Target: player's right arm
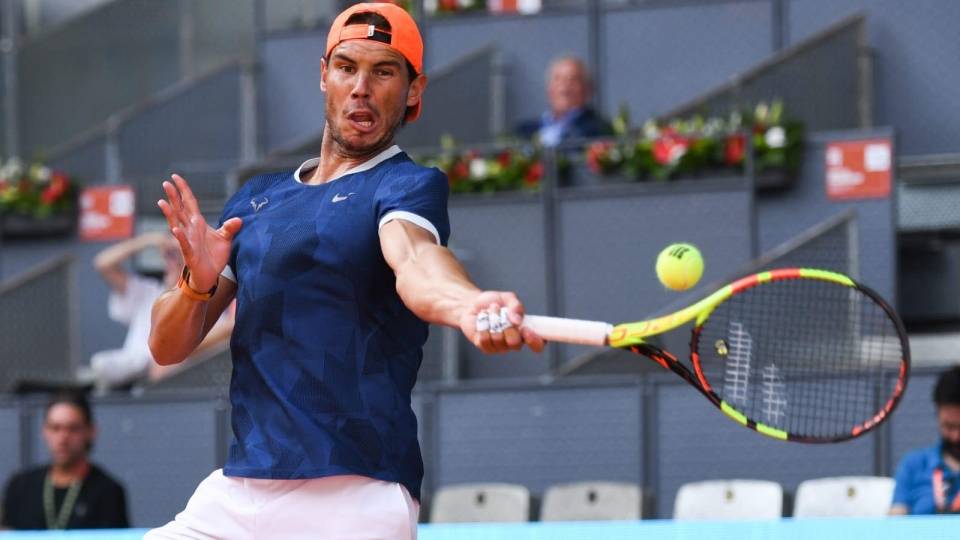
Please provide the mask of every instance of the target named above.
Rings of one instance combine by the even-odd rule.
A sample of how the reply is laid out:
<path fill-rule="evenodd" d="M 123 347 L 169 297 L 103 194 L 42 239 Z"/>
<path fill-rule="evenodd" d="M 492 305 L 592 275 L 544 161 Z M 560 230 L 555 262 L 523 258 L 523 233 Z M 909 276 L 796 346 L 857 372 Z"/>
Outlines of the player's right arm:
<path fill-rule="evenodd" d="M 149 342 L 150 350 L 159 365 L 169 365 L 181 362 L 195 349 L 236 295 L 236 283 L 220 275 L 227 263 L 230 255 L 232 240 L 243 224 L 239 218 L 227 219 L 218 230 L 210 227 L 200 212 L 198 204 L 185 180 L 177 175 L 173 175 L 173 183 L 163 182 L 163 188 L 168 198 L 158 202 L 172 234 L 177 240 L 190 275 L 186 285 L 195 291 L 208 291 L 216 284 L 217 290 L 211 299 L 206 301 L 190 298 L 179 287 L 166 292 L 157 299 L 153 306 Z"/>

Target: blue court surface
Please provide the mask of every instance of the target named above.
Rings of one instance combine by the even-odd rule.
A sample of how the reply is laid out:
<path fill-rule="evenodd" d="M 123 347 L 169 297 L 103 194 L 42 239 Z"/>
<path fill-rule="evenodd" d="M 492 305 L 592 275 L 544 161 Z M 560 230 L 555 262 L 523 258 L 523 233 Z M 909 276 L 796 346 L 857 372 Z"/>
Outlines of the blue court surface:
<path fill-rule="evenodd" d="M 709 522 L 677 522 L 666 520 L 652 520 L 632 522 L 491 524 L 423 525 L 419 529 L 418 540 L 613 540 L 642 538 L 646 540 L 701 540 L 706 537 L 715 540 L 843 540 L 868 537 L 872 540 L 896 540 L 914 538 L 926 540 L 956 539 L 960 528 L 960 516 L 924 516 L 920 517 L 865 519 L 814 519 L 769 521 Z M 139 540 L 146 531 L 141 529 L 71 532 L 0 532 L 1 540 Z"/>

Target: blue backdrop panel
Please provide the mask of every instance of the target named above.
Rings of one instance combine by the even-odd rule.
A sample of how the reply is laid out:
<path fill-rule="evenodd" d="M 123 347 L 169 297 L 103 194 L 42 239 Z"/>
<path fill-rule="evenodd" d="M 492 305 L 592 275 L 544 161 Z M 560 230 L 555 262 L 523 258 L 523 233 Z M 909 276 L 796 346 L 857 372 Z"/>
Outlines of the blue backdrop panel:
<path fill-rule="evenodd" d="M 450 245 L 461 259 L 472 278 L 482 289 L 516 291 L 529 313 L 544 313 L 547 303 L 543 230 L 543 206 L 536 195 L 505 195 L 488 197 L 479 196 L 452 199 L 449 210 L 451 225 Z M 494 356 L 484 355 L 463 340 L 463 375 L 468 378 L 481 377 L 539 375 L 546 372 L 548 366 L 546 356 L 524 351 Z M 439 337 L 436 327 L 431 333 Z"/>
<path fill-rule="evenodd" d="M 320 60 L 324 53 L 327 33 L 322 32 L 276 34 L 261 41 L 259 56 L 261 64 L 261 99 L 262 143 L 267 153 L 292 146 L 318 135 L 324 124 L 324 95 L 320 89 Z"/>
<path fill-rule="evenodd" d="M 909 380 L 907 388 L 901 402 L 889 421 L 891 452 L 890 475 L 894 474 L 901 459 L 910 451 L 936 444 L 939 434 L 936 413 L 931 394 L 940 371 L 913 371 Z"/>
<path fill-rule="evenodd" d="M 799 178 L 793 187 L 783 192 L 765 193 L 758 196 L 757 206 L 761 252 L 772 248 L 825 219 L 851 209 L 856 212 L 860 276 L 860 280 L 894 305 L 896 301 L 896 256 L 895 189 L 890 198 L 836 201 L 827 198 L 825 178 L 825 149 L 828 142 L 849 139 L 863 139 L 893 137 L 890 130 L 878 129 L 852 132 L 827 132 L 811 133 L 806 141 L 804 158 Z M 898 152 L 894 144 L 893 155 Z"/>
<path fill-rule="evenodd" d="M 18 407 L 5 405 L 0 407 L 0 432 L 5 434 L 0 440 L 0 482 L 4 482 L 0 486 L 4 486 L 11 474 L 20 469 L 21 454 L 20 449 L 20 419 Z"/>
<path fill-rule="evenodd" d="M 653 437 L 656 447 L 656 518 L 672 518 L 676 493 L 684 483 L 715 479 L 759 479 L 779 482 L 788 491 L 793 491 L 802 480 L 829 476 L 874 474 L 874 434 L 869 434 L 851 442 L 829 445 L 809 445 L 778 441 L 759 434 L 737 424 L 707 402 L 697 391 L 685 384 L 664 383 L 656 387 L 657 410 L 656 431 Z"/>
<path fill-rule="evenodd" d="M 443 67 L 471 52 L 489 45 L 495 45 L 502 54 L 506 69 L 507 83 L 506 115 L 508 129 L 522 119 L 539 117 L 546 107 L 545 86 L 546 69 L 550 61 L 557 56 L 571 54 L 587 60 L 588 48 L 588 31 L 587 18 L 581 14 L 567 15 L 544 15 L 528 18 L 481 18 L 467 17 L 433 21 L 427 26 L 425 56 L 428 71 Z"/>
<path fill-rule="evenodd" d="M 789 23 L 788 38 L 792 43 L 800 40 L 838 20 L 860 11 L 866 12 L 869 43 L 873 50 L 876 63 L 874 71 L 875 89 L 875 125 L 894 125 L 900 135 L 898 145 L 903 154 L 960 152 L 960 108 L 948 106 L 955 101 L 955 89 L 960 83 L 960 72 L 947 67 L 956 65 L 956 58 L 960 57 L 960 37 L 955 26 L 960 17 L 960 3 L 950 0 L 929 0 L 922 2 L 904 2 L 896 0 L 792 0 L 788 2 L 787 14 Z"/>
<path fill-rule="evenodd" d="M 115 403 L 103 402 L 96 404 L 94 414 L 99 429 L 92 460 L 101 465 L 126 487 L 128 507 L 132 526 L 151 527 L 166 523 L 182 510 L 198 484 L 219 465 L 216 453 L 216 416 L 213 401 L 183 401 L 164 403 L 119 401 Z M 45 462 L 50 458 L 40 437 L 43 409 L 39 406 L 34 413 L 38 436 L 33 446 L 32 463 Z"/>
<path fill-rule="evenodd" d="M 601 35 L 604 61 L 603 74 L 604 105 L 608 111 L 614 111 L 622 102 L 629 105 L 632 118 L 640 122 L 694 98 L 767 57 L 772 52 L 771 9 L 768 2 L 729 2 L 692 6 L 664 7 L 655 9 L 613 10 L 603 16 Z"/>
<path fill-rule="evenodd" d="M 558 483 L 587 480 L 614 480 L 642 483 L 641 450 L 642 433 L 641 394 L 638 386 L 599 388 L 519 388 L 515 390 L 444 392 L 438 396 L 435 488 L 466 482 L 508 482 L 524 484 L 535 493 L 541 493 L 546 487 Z"/>

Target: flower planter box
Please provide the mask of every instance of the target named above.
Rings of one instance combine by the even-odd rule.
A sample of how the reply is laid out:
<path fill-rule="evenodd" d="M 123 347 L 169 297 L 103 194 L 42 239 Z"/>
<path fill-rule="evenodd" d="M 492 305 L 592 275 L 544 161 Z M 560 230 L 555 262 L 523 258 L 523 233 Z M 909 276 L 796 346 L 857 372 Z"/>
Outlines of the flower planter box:
<path fill-rule="evenodd" d="M 797 174 L 784 168 L 767 168 L 757 173 L 755 177 L 755 182 L 754 186 L 757 191 L 776 191 L 788 189 L 795 183 Z"/>
<path fill-rule="evenodd" d="M 6 213 L 0 214 L 0 235 L 6 239 L 22 239 L 64 236 L 72 235 L 76 231 L 77 217 L 76 212 L 54 213 L 44 217 L 38 217 L 34 215 L 15 213 Z"/>

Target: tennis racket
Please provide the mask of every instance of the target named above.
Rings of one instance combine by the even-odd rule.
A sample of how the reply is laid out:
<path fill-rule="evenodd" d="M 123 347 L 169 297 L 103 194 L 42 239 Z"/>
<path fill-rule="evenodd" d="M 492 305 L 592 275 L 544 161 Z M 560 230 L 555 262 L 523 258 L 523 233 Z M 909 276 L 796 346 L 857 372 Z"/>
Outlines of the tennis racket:
<path fill-rule="evenodd" d="M 603 322 L 528 315 L 522 323 L 549 341 L 622 348 L 647 357 L 683 378 L 730 418 L 765 435 L 782 440 L 812 443 L 840 442 L 863 435 L 883 422 L 897 405 L 907 385 L 910 356 L 905 328 L 893 310 L 877 293 L 841 274 L 817 269 L 785 268 L 751 275 L 735 281 L 685 309 L 650 320 L 614 325 Z M 691 370 L 672 354 L 646 342 L 647 338 L 676 328 L 694 320 L 690 348 Z"/>

